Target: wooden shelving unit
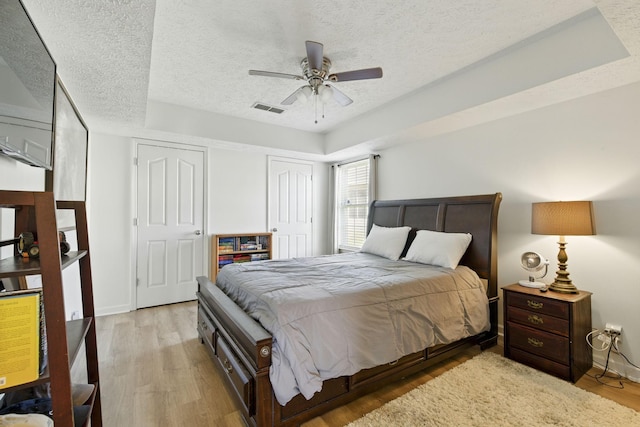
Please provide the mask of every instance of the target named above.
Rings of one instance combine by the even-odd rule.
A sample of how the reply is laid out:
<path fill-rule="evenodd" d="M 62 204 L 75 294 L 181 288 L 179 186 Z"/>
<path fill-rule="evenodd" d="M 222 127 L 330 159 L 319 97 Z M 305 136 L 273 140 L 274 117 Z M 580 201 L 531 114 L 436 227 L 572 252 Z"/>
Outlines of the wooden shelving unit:
<path fill-rule="evenodd" d="M 268 260 L 272 258 L 272 233 L 244 233 L 242 234 L 218 234 L 213 236 L 211 240 L 211 280 L 215 282 L 217 274 L 223 266 L 230 263 L 245 262 L 249 262 L 261 260 Z"/>
<path fill-rule="evenodd" d="M 81 425 L 96 427 L 102 426 L 98 360 L 90 258 L 85 203 L 80 201 L 55 201 L 52 192 L 0 191 L 0 207 L 15 209 L 15 236 L 26 231 L 36 232 L 41 256 L 37 259 L 26 259 L 16 256 L 0 260 L 0 278 L 17 277 L 40 274 L 42 279 L 42 289 L 47 339 L 48 362 L 46 371 L 35 381 L 5 389 L 0 389 L 0 393 L 50 382 L 53 416 L 56 427 L 71 427 L 75 425 L 72 398 L 71 368 L 84 343 L 88 382 L 94 385 L 93 394 L 88 401 L 91 406 L 90 416 Z M 83 319 L 66 321 L 65 315 L 62 270 L 75 262 L 79 264 L 83 313 Z M 72 209 L 75 215 L 78 250 L 61 256 L 56 219 L 56 209 Z"/>

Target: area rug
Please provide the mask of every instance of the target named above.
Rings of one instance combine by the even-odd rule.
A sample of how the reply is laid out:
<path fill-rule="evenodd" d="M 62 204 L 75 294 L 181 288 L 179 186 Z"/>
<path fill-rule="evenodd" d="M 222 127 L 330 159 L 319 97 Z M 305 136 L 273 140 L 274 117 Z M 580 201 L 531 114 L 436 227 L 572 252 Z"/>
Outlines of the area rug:
<path fill-rule="evenodd" d="M 396 426 L 445 426 L 449 427 L 478 426 L 640 426 L 640 413 L 617 403 L 581 389 L 572 384 L 512 361 L 492 352 L 485 352 L 446 372 L 400 397 L 369 413 L 347 426 L 349 427 Z"/>

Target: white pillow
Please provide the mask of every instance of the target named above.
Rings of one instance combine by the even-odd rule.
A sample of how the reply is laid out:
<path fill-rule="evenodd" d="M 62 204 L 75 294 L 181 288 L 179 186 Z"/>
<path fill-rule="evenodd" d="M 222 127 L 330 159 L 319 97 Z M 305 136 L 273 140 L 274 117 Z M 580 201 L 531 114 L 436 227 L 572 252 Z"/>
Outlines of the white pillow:
<path fill-rule="evenodd" d="M 393 260 L 398 260 L 406 244 L 408 235 L 411 229 L 409 226 L 397 227 L 383 227 L 373 224 L 371 229 L 360 251 L 381 256 Z"/>
<path fill-rule="evenodd" d="M 405 260 L 455 269 L 470 243 L 472 239 L 472 235 L 468 233 L 452 233 L 438 232 L 426 230 L 419 230 L 408 251 Z"/>

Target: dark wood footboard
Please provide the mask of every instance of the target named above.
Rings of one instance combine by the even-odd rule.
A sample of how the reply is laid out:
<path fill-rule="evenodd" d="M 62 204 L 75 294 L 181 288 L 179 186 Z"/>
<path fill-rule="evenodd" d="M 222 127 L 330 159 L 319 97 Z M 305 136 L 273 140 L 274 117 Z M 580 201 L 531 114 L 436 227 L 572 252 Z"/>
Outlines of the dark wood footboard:
<path fill-rule="evenodd" d="M 272 419 L 273 395 L 269 378 L 269 369 L 271 362 L 272 338 L 270 334 L 240 308 L 206 277 L 198 277 L 198 318 L 197 329 L 201 339 L 209 351 L 216 366 L 222 373 L 228 385 L 240 404 L 244 418 L 252 425 L 261 426 L 269 426 L 273 424 Z"/>
<path fill-rule="evenodd" d="M 198 277 L 198 330 L 200 337 L 226 381 L 230 392 L 236 399 L 247 423 L 253 426 L 295 426 L 379 388 L 384 385 L 424 369 L 474 345 L 485 349 L 497 344 L 498 304 L 497 279 L 497 217 L 501 193 L 486 195 L 429 199 L 373 202 L 370 208 L 369 225 L 394 226 L 408 225 L 415 229 L 454 232 L 470 232 L 474 237 L 460 264 L 470 266 L 482 278 L 487 280 L 491 328 L 487 332 L 449 344 L 432 347 L 406 356 L 392 363 L 364 370 L 355 374 L 324 381 L 322 390 L 308 401 L 298 394 L 285 406 L 279 405 L 274 396 L 269 377 L 269 369 L 271 362 L 272 337 L 263 327 L 240 308 L 207 277 Z"/>

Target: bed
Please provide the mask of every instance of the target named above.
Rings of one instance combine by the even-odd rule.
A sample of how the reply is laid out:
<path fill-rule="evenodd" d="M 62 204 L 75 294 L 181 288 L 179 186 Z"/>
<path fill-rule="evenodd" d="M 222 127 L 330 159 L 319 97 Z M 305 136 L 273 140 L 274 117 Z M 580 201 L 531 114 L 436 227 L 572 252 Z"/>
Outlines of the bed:
<path fill-rule="evenodd" d="M 281 426 L 296 425 L 376 389 L 385 384 L 421 370 L 471 346 L 479 345 L 483 350 L 497 343 L 497 218 L 501 193 L 487 195 L 372 202 L 369 213 L 368 229 L 375 227 L 411 227 L 403 252 L 405 256 L 419 229 L 451 233 L 471 233 L 472 239 L 456 270 L 472 270 L 483 282 L 488 320 L 488 325 L 480 325 L 453 342 L 440 342 L 394 356 L 384 355 L 379 346 L 369 359 L 383 363 L 352 372 L 343 367 L 348 374 L 322 380 L 320 391 L 283 398 L 286 404 L 279 404 L 283 399 L 277 383 L 271 381 L 270 370 L 280 364 L 284 341 L 264 318 L 265 327 L 244 310 L 256 302 L 248 302 L 230 290 L 223 291 L 225 275 L 221 275 L 220 284 L 211 283 L 206 277 L 198 277 L 198 333 L 226 381 L 231 394 L 236 397 L 243 417 L 249 425 L 264 426 Z M 348 262 L 354 264 L 371 260 L 364 254 L 353 254 Z M 321 258 L 304 261 L 323 266 L 328 263 L 333 268 L 333 258 Z M 264 276 L 254 264 L 249 273 L 258 283 Z M 412 275 L 417 274 L 410 262 L 398 261 Z M 302 283 L 307 279 L 290 275 L 285 278 L 290 281 L 293 276 Z M 373 271 L 368 264 L 362 271 Z M 370 277 L 380 276 L 376 273 Z"/>

